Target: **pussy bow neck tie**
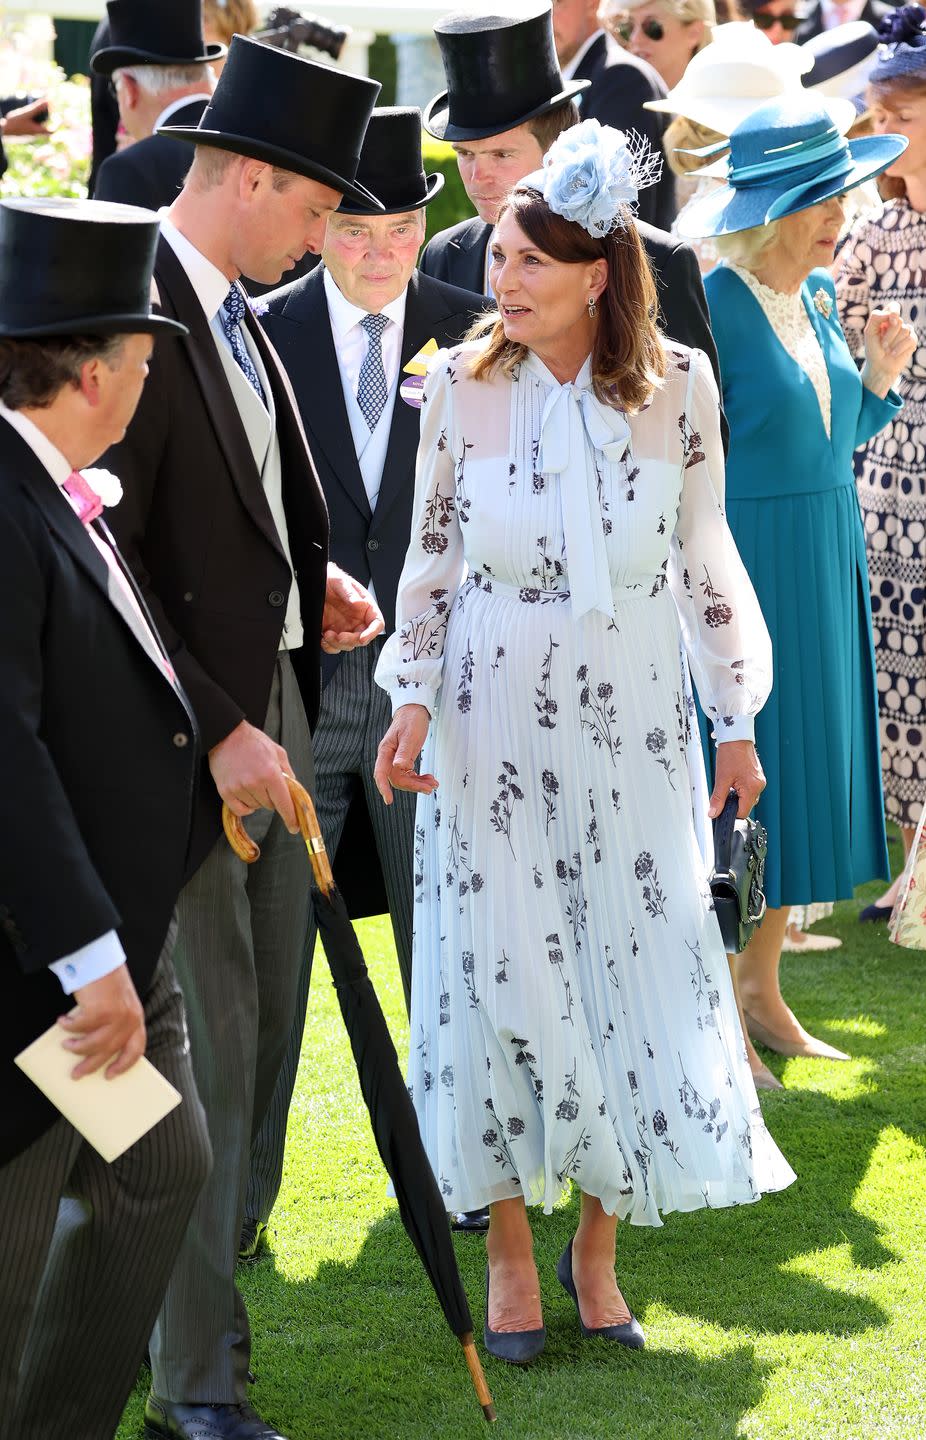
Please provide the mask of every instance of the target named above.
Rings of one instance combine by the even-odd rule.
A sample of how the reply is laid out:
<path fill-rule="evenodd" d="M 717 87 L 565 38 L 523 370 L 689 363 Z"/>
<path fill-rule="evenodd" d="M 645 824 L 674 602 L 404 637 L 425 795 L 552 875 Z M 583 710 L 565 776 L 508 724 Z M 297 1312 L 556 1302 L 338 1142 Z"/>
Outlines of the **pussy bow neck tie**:
<path fill-rule="evenodd" d="M 539 465 L 544 474 L 559 475 L 566 555 L 573 614 L 576 619 L 595 609 L 613 619 L 614 604 L 604 536 L 595 452 L 600 452 L 608 462 L 619 462 L 630 440 L 630 429 L 624 413 L 599 401 L 592 389 L 565 383 L 552 389 L 546 400 L 541 421 Z"/>

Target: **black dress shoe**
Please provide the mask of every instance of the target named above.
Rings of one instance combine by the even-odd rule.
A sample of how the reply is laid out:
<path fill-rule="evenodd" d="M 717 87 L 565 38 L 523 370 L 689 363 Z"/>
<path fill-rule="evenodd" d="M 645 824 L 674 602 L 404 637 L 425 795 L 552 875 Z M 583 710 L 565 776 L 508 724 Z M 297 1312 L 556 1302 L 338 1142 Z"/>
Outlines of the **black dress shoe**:
<path fill-rule="evenodd" d="M 279 1431 L 264 1422 L 248 1404 L 185 1404 L 163 1400 L 150 1393 L 146 1402 L 144 1435 L 150 1440 L 287 1440 Z"/>
<path fill-rule="evenodd" d="M 486 1271 L 486 1318 L 484 1328 L 484 1344 L 488 1353 L 511 1364 L 522 1365 L 528 1364 L 540 1355 L 544 1348 L 546 1336 L 545 1327 L 526 1331 L 497 1332 L 490 1329 L 488 1320 L 489 1310 L 489 1268 L 487 1264 Z"/>
<path fill-rule="evenodd" d="M 268 1245 L 267 1224 L 260 1220 L 244 1218 L 239 1244 L 238 1261 L 244 1263 L 257 1259 L 260 1253 Z"/>
<path fill-rule="evenodd" d="M 487 1233 L 489 1226 L 489 1210 L 487 1206 L 483 1208 L 468 1212 L 455 1212 L 451 1219 L 451 1228 L 457 1231 L 475 1233 Z"/>
<path fill-rule="evenodd" d="M 880 906 L 876 904 L 870 904 L 861 911 L 858 918 L 860 923 L 873 922 L 885 922 L 889 920 L 893 910 L 893 906 Z"/>
<path fill-rule="evenodd" d="M 587 1338 L 599 1337 L 614 1341 L 629 1348 L 643 1348 L 645 1341 L 644 1332 L 631 1311 L 629 1322 L 595 1328 L 586 1326 L 582 1318 L 572 1270 L 572 1240 L 557 1263 L 557 1275 L 564 1288 L 574 1301 L 582 1334 Z"/>

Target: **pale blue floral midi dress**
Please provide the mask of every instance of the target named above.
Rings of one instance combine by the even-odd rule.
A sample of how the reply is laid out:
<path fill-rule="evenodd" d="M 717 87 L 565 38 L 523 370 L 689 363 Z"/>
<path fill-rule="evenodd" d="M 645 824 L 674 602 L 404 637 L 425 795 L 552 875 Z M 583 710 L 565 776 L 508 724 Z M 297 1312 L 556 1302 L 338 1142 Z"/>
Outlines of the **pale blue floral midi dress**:
<path fill-rule="evenodd" d="M 629 417 L 594 398 L 587 362 L 574 385 L 561 386 L 531 353 L 512 376 L 474 380 L 472 344 L 438 356 L 426 385 L 411 544 L 400 585 L 397 626 L 379 661 L 377 676 L 394 703 L 424 703 L 433 717 L 421 767 L 436 774 L 440 789 L 417 804 L 413 982 L 409 1084 L 427 1150 L 449 1211 L 518 1196 L 549 1211 L 572 1181 L 632 1223 L 659 1225 L 661 1212 L 739 1204 L 788 1185 L 795 1177 L 765 1128 L 751 1078 L 698 837 L 707 804 L 702 761 L 693 723 L 686 657 L 718 734 L 747 738 L 772 681 L 766 628 L 724 519 L 717 391 L 704 355 L 674 348 L 664 386 L 642 413 Z"/>

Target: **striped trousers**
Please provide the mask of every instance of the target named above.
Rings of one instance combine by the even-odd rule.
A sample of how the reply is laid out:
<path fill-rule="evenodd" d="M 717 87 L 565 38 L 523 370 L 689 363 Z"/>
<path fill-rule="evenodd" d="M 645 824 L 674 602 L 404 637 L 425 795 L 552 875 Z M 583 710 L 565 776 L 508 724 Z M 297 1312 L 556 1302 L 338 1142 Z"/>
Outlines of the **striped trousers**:
<path fill-rule="evenodd" d="M 372 780 L 377 748 L 392 720 L 390 699 L 372 677 L 383 643 L 380 639 L 367 647 L 346 653 L 323 693 L 321 709 L 313 737 L 316 772 L 315 803 L 328 854 L 335 856 L 358 780 L 364 792 L 384 880 L 407 1009 L 410 1003 L 413 901 L 413 863 L 416 796 L 396 790 L 393 806 L 385 806 Z M 314 919 L 310 916 L 295 1015 L 287 1051 L 270 1106 L 252 1149 L 250 1178 L 245 1213 L 250 1219 L 268 1220 L 281 1185 L 288 1113 L 299 1065 L 316 937 Z"/>
<path fill-rule="evenodd" d="M 187 1043 L 182 1000 L 170 959 L 167 943 L 145 1004 L 148 1060 L 183 1094 L 183 1102 L 113 1164 L 107 1164 L 63 1118 L 24 1152 L 0 1169 L 0 1212 L 4 1245 L 0 1281 L 0 1434 L 22 1440 L 106 1440 L 113 1435 L 137 1374 L 194 1202 L 209 1173 L 211 1154 L 205 1117 L 196 1093 Z"/>

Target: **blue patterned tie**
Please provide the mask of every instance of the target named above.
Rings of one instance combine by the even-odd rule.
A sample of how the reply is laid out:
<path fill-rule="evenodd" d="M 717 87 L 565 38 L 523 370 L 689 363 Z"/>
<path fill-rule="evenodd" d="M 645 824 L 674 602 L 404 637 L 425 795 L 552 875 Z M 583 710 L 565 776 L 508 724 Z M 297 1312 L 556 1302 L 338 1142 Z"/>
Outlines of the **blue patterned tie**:
<path fill-rule="evenodd" d="M 382 345 L 382 336 L 389 319 L 383 314 L 367 314 L 360 323 L 369 338 L 368 350 L 360 371 L 357 395 L 358 404 L 371 432 L 375 430 L 388 398 L 388 388 L 383 364 Z"/>
<path fill-rule="evenodd" d="M 233 284 L 221 308 L 221 318 L 223 329 L 229 341 L 234 358 L 242 371 L 262 402 L 266 403 L 261 381 L 244 341 L 241 324 L 248 310 L 248 306 L 243 294 L 236 284 Z"/>

